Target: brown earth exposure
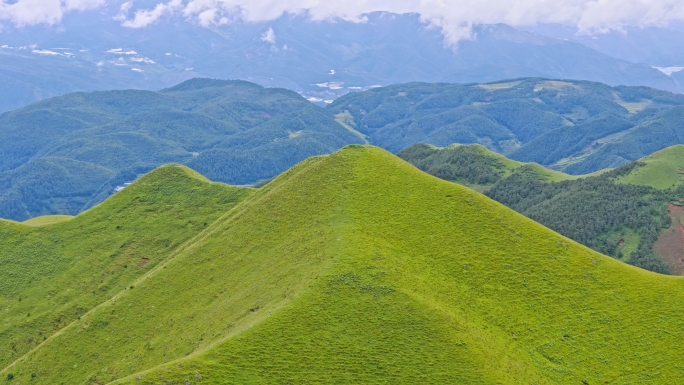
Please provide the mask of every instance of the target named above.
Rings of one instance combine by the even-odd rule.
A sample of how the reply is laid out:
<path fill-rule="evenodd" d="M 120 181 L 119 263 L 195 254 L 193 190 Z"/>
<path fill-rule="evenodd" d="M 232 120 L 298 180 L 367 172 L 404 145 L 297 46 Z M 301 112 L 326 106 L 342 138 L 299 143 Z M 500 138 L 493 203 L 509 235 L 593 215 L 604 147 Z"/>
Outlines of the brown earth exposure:
<path fill-rule="evenodd" d="M 662 230 L 658 238 L 653 247 L 654 252 L 667 263 L 670 268 L 672 274 L 679 275 L 683 275 L 684 271 L 684 226 L 681 224 L 684 219 L 684 207 L 682 207 L 671 204 L 668 207 L 671 223 L 670 228 Z"/>

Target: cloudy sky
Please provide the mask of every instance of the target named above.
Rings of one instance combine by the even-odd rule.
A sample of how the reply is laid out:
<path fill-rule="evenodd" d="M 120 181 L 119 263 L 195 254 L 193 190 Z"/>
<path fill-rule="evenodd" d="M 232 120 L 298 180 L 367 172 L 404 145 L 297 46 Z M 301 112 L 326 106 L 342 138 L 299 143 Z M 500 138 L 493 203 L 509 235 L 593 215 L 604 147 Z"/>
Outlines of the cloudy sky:
<path fill-rule="evenodd" d="M 375 11 L 386 11 L 398 13 L 414 12 L 421 14 L 425 22 L 442 30 L 447 40 L 455 42 L 470 36 L 470 25 L 481 23 L 505 23 L 513 25 L 532 25 L 538 23 L 559 23 L 575 26 L 583 33 L 599 33 L 628 26 L 662 26 L 672 22 L 684 21 L 684 1 L 680 0 L 344 0 L 340 1 L 320 0 L 168 0 L 149 7 L 142 6 L 135 1 L 108 3 L 109 0 L 0 0 L 0 19 L 17 27 L 39 24 L 58 24 L 66 13 L 111 6 L 119 7 L 118 15 L 112 16 L 125 26 L 133 28 L 143 28 L 171 16 L 185 17 L 188 21 L 204 25 L 229 23 L 239 20 L 258 22 L 276 19 L 284 13 L 307 13 L 312 19 L 321 20 L 338 18 L 359 22 L 364 22 L 363 14 Z"/>

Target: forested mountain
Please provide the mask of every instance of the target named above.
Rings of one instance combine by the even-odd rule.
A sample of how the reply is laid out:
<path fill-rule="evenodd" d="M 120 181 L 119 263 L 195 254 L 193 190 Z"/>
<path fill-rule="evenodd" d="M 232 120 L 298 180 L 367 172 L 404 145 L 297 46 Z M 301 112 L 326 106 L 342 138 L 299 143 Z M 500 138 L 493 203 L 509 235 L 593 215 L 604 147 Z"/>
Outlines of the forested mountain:
<path fill-rule="evenodd" d="M 477 143 L 521 161 L 532 161 L 570 173 L 587 173 L 608 167 L 615 167 L 673 144 L 684 143 L 680 122 L 684 120 L 684 96 L 642 87 L 613 87 L 589 82 L 544 80 L 533 78 L 489 84 L 403 84 L 346 95 L 324 110 L 291 91 L 261 87 L 250 82 L 194 79 L 158 92 L 129 90 L 71 94 L 43 101 L 0 116 L 0 217 L 20 220 L 44 214 L 75 214 L 102 201 L 117 188 L 159 165 L 178 162 L 192 167 L 216 181 L 237 184 L 250 184 L 269 179 L 309 156 L 329 153 L 351 143 L 371 143 L 395 152 L 420 141 L 442 146 L 454 143 Z"/>
<path fill-rule="evenodd" d="M 523 383 L 600 384 L 619 378 L 638 383 L 682 383 L 684 376 L 678 361 L 684 346 L 681 338 L 684 289 L 681 277 L 667 277 L 631 267 L 588 249 L 467 188 L 431 177 L 382 149 L 354 145 L 328 156 L 310 158 L 259 189 L 236 188 L 209 182 L 181 166 L 167 166 L 150 173 L 90 211 L 60 223 L 38 227 L 0 221 L 0 303 L 4 312 L 0 330 L 0 377 L 9 384 L 235 384 L 266 383 L 519 384 Z"/>
<path fill-rule="evenodd" d="M 666 246 L 661 245 L 674 235 L 669 229 L 673 221 L 679 235 L 679 202 L 684 196 L 684 185 L 680 174 L 684 168 L 684 146 L 675 146 L 643 159 L 603 173 L 579 178 L 547 170 L 536 164 L 513 162 L 478 145 L 449 147 L 442 149 L 423 144 L 417 144 L 401 151 L 398 155 L 424 171 L 441 178 L 470 186 L 483 191 L 487 196 L 556 231 L 599 252 L 646 269 L 663 273 L 681 274 L 684 270 L 681 256 L 684 252 L 684 243 Z"/>
<path fill-rule="evenodd" d="M 0 116 L 0 217 L 20 220 L 43 214 L 75 214 L 103 200 L 117 187 L 162 164 L 179 163 L 190 165 L 214 180 L 238 184 L 249 183 L 272 177 L 309 156 L 332 152 L 349 143 L 363 142 L 358 136 L 337 123 L 322 109 L 312 104 L 294 92 L 282 89 L 266 89 L 249 82 L 195 79 L 158 92 L 130 90 L 71 94 L 43 101 Z"/>
<path fill-rule="evenodd" d="M 0 112 L 22 107 L 32 102 L 70 92 L 133 88 L 155 90 L 171 86 L 193 77 L 248 80 L 264 86 L 292 89 L 320 103 L 333 100 L 346 93 L 375 86 L 415 81 L 432 82 L 487 82 L 520 77 L 541 77 L 598 81 L 612 85 L 642 85 L 682 93 L 681 85 L 670 76 L 648 65 L 634 63 L 613 57 L 577 42 L 519 30 L 504 24 L 474 26 L 472 38 L 459 42 L 457 48 L 447 43 L 439 28 L 432 28 L 417 14 L 372 13 L 364 16 L 363 23 L 335 19 L 314 21 L 306 14 L 286 14 L 272 21 L 256 22 L 231 21 L 207 28 L 187 20 L 185 16 L 170 17 L 142 28 L 122 27 L 118 7 L 108 3 L 111 8 L 68 14 L 58 26 L 44 27 L 3 28 L 0 38 L 0 81 L 5 92 L 0 93 Z M 134 2 L 132 7 L 146 7 L 142 2 Z"/>
<path fill-rule="evenodd" d="M 327 107 L 337 118 L 367 136 L 369 142 L 396 152 L 414 143 L 421 142 L 443 147 L 455 143 L 469 144 L 478 143 L 518 161 L 534 162 L 573 174 L 583 174 L 621 165 L 672 145 L 684 143 L 684 132 L 681 128 L 684 121 L 684 96 L 642 87 L 610 87 L 603 84 L 578 81 L 559 81 L 539 79 L 520 79 L 491 84 L 431 84 L 417 83 L 401 84 L 345 95 Z"/>
<path fill-rule="evenodd" d="M 525 163 L 512 160 L 490 150 L 479 144 L 466 145 L 454 144 L 444 148 L 438 148 L 432 145 L 421 143 L 407 147 L 396 155 L 422 170 L 437 177 L 464 185 L 480 192 L 486 191 L 498 182 L 514 173 L 524 173 L 529 180 L 558 181 L 575 179 L 579 177 L 545 168 L 535 163 Z"/>

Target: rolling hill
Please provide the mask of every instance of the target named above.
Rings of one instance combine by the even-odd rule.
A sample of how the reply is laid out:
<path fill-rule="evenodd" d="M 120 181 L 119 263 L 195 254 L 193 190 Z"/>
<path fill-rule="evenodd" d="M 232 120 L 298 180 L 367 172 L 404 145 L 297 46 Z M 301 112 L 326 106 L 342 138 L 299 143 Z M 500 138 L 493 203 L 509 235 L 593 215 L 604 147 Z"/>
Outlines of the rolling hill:
<path fill-rule="evenodd" d="M 494 152 L 479 144 L 464 145 L 453 144 L 445 148 L 439 148 L 428 144 L 420 143 L 408 147 L 397 153 L 399 157 L 425 172 L 443 179 L 464 185 L 479 192 L 483 192 L 498 182 L 516 172 L 525 174 L 528 179 L 544 181 L 558 181 L 576 179 L 580 177 L 566 174 L 545 168 L 535 163 L 527 163 L 511 160 L 500 154 Z"/>
<path fill-rule="evenodd" d="M 467 383 L 471 384 L 676 383 L 684 381 L 680 364 L 684 286 L 680 277 L 663 276 L 632 267 L 588 249 L 467 188 L 429 176 L 381 149 L 354 145 L 330 155 L 308 159 L 256 191 L 243 193 L 240 204 L 218 207 L 215 201 L 184 200 L 207 213 L 191 212 L 208 225 L 190 241 L 177 240 L 175 249 L 151 248 L 159 252 L 155 267 L 134 267 L 142 254 L 131 254 L 128 264 L 121 277 L 98 306 L 86 302 L 81 311 L 62 321 L 57 332 L 32 327 L 33 314 L 45 314 L 48 321 L 61 298 L 38 295 L 39 283 L 1 281 L 14 294 L 2 306 L 16 315 L 5 317 L 4 327 L 43 340 L 28 353 L 5 358 L 12 344 L 5 344 L 1 375 L 11 384 L 161 384 L 356 383 Z M 166 189 L 181 183 L 238 194 L 245 190 L 207 184 L 176 166 L 150 174 L 94 209 L 71 220 L 34 229 L 6 222 L 4 231 L 43 232 L 46 255 L 73 242 L 81 242 L 78 236 L 53 240 L 67 228 L 97 215 L 99 209 L 114 212 L 146 202 L 150 210 L 158 209 L 152 201 L 143 202 L 144 197 L 158 196 L 163 207 L 177 199 Z M 118 260 L 104 253 L 95 259 L 75 254 L 72 265 L 87 265 L 91 276 L 97 276 L 98 264 Z M 136 239 L 170 234 L 151 217 L 152 227 L 139 229 Z M 102 236 L 129 230 L 128 222 L 110 219 Z M 1 237 L 0 254 L 3 262 L 13 259 L 5 251 L 21 242 Z M 67 279 L 63 290 L 89 297 L 90 288 L 78 292 Z M 145 216 L 139 208 L 127 215 L 130 222 Z M 31 309 L 53 301 L 39 313 Z"/>
<path fill-rule="evenodd" d="M 214 180 L 239 184 L 251 183 L 274 176 L 309 156 L 332 152 L 349 143 L 363 142 L 358 136 L 337 123 L 323 110 L 293 92 L 282 89 L 266 89 L 249 82 L 194 79 L 158 92 L 129 90 L 70 94 L 36 103 L 22 109 L 0 115 L 0 216 L 18 221 L 46 214 L 75 214 L 100 202 L 119 186 L 160 165 L 173 162 L 190 165 Z"/>
<path fill-rule="evenodd" d="M 369 143 L 397 152 L 412 144 L 421 142 L 443 147 L 455 143 L 478 143 L 518 161 L 534 162 L 573 174 L 584 174 L 621 165 L 672 145 L 684 143 L 679 127 L 684 119 L 684 96 L 642 87 L 614 87 L 590 82 L 535 79 L 519 79 L 489 84 L 430 84 L 418 83 L 400 84 L 347 95 L 336 100 L 328 108 L 338 119 L 367 136 Z"/>
<path fill-rule="evenodd" d="M 619 182 L 630 184 L 643 185 L 659 189 L 666 189 L 678 186 L 684 183 L 684 145 L 676 145 L 661 150 L 643 158 L 639 159 L 639 166 L 625 176 L 618 178 Z"/>
<path fill-rule="evenodd" d="M 673 146 L 647 157 L 615 169 L 582 176 L 573 176 L 546 169 L 537 164 L 516 162 L 490 151 L 479 145 L 453 145 L 443 149 L 422 143 L 401 150 L 397 155 L 420 169 L 437 177 L 462 184 L 484 193 L 491 198 L 560 233 L 597 251 L 643 268 L 663 273 L 680 274 L 684 273 L 684 264 L 681 259 L 684 248 L 679 235 L 680 216 L 684 213 L 678 206 L 684 193 L 680 170 L 684 165 L 684 145 Z"/>
<path fill-rule="evenodd" d="M 24 224 L 7 221 L 0 222 L 2 243 L 0 247 L 1 286 L 0 305 L 6 318 L 0 329 L 0 366 L 4 367 L 40 344 L 48 337 L 77 319 L 98 304 L 108 299 L 172 255 L 179 247 L 206 228 L 213 221 L 251 194 L 252 190 L 212 183 L 193 171 L 177 166 L 164 166 L 147 175 L 125 190 L 113 196 L 104 203 L 74 218 L 39 217 Z"/>

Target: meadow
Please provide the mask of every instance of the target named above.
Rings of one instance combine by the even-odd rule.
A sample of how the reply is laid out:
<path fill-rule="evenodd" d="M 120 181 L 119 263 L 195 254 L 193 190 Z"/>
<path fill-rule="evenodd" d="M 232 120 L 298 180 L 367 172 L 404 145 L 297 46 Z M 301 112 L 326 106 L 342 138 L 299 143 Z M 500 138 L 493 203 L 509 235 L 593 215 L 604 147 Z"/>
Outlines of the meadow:
<path fill-rule="evenodd" d="M 659 384 L 684 382 L 681 363 L 684 288 L 682 278 L 651 273 L 603 255 L 562 236 L 471 189 L 430 176 L 386 151 L 368 146 L 351 145 L 329 156 L 311 157 L 257 190 L 228 188 L 190 177 L 191 184 L 233 195 L 233 199 L 220 208 L 210 199 L 204 204 L 194 204 L 190 214 L 205 228 L 178 226 L 186 237 L 173 243 L 179 246 L 160 251 L 159 262 L 144 273 L 127 276 L 113 285 L 108 297 L 88 308 L 28 352 L 6 360 L 0 375 L 12 384 L 230 384 L 315 383 L 624 384 Z M 121 206 L 162 189 L 190 171 L 173 166 L 174 173 L 153 173 L 82 216 L 94 215 L 101 206 L 117 212 Z M 79 223 L 78 218 L 33 229 L 52 234 Z M 180 238 L 160 226 L 137 233 L 137 239 L 158 235 Z M 18 315 L 10 320 L 13 330 L 32 327 Z M 126 222 L 110 221 L 108 231 L 127 228 Z M 21 225 L 6 223 L 14 231 L 30 231 Z M 142 188 L 145 180 L 159 190 Z M 171 223 L 195 223 L 178 218 Z M 112 260 L 106 254 L 92 260 Z M 149 221 L 159 226 L 160 217 Z"/>

